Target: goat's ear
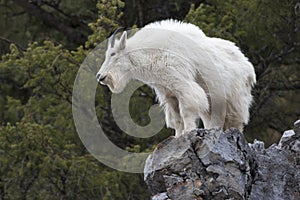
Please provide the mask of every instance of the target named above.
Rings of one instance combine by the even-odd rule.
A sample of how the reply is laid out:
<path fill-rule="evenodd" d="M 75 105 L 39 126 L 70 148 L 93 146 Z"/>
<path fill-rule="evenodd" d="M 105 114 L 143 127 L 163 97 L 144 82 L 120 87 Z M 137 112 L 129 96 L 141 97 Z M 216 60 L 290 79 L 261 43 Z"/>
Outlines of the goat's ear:
<path fill-rule="evenodd" d="M 127 35 L 127 31 L 124 31 L 120 39 L 119 45 L 119 49 L 122 50 L 124 49 L 126 45 Z"/>

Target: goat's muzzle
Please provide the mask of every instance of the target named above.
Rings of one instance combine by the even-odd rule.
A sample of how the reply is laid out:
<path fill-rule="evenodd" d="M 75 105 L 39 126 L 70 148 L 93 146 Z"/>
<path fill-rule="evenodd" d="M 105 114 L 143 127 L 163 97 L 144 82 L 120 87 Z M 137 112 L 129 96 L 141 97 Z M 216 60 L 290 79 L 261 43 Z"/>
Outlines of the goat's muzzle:
<path fill-rule="evenodd" d="M 101 74 L 97 74 L 96 76 L 97 80 L 100 84 L 103 84 L 104 79 L 105 81 L 106 75 L 105 76 L 101 76 Z"/>

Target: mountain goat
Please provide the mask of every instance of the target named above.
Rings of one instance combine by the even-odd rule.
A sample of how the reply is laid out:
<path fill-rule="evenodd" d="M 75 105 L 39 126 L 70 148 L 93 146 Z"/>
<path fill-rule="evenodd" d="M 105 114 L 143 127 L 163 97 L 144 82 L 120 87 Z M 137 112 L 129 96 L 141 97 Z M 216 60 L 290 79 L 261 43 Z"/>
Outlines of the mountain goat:
<path fill-rule="evenodd" d="M 205 128 L 209 129 L 214 127 L 226 129 L 231 127 L 235 127 L 242 131 L 244 124 L 247 124 L 249 117 L 249 108 L 252 100 L 251 89 L 256 81 L 256 76 L 252 65 L 235 44 L 229 41 L 218 38 L 211 38 L 206 36 L 199 28 L 194 25 L 174 20 L 165 20 L 158 22 L 152 23 L 146 26 L 127 39 L 127 33 L 125 30 L 119 40 L 115 38 L 115 33 L 110 37 L 106 53 L 106 57 L 97 75 L 97 81 L 103 85 L 107 85 L 113 93 L 117 93 L 121 92 L 129 81 L 135 79 L 143 82 L 153 88 L 157 96 L 160 105 L 164 107 L 166 123 L 167 127 L 175 129 L 175 136 L 177 137 L 187 132 L 197 128 L 197 118 L 201 119 Z"/>

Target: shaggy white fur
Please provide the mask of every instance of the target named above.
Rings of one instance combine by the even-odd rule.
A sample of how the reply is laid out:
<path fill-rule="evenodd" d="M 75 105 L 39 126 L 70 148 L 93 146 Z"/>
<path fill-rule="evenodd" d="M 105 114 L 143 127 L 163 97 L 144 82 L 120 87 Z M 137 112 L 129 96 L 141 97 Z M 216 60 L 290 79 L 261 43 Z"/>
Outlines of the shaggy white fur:
<path fill-rule="evenodd" d="M 129 81 L 133 79 L 139 80 L 151 86 L 155 91 L 160 104 L 164 107 L 167 126 L 176 130 L 175 136 L 179 136 L 186 132 L 193 130 L 197 127 L 196 120 L 200 117 L 206 129 L 217 127 L 227 129 L 231 127 L 235 127 L 242 131 L 244 124 L 247 124 L 249 117 L 249 108 L 252 101 L 251 90 L 256 81 L 254 69 L 252 65 L 235 44 L 229 41 L 218 38 L 211 38 L 206 36 L 198 27 L 194 25 L 173 20 L 166 20 L 158 22 L 151 23 L 140 30 L 127 40 L 127 31 L 123 32 L 120 40 L 110 39 L 110 41 L 114 41 L 112 46 L 110 43 L 106 52 L 106 58 L 96 77 L 99 82 L 108 86 L 112 92 L 121 92 Z"/>

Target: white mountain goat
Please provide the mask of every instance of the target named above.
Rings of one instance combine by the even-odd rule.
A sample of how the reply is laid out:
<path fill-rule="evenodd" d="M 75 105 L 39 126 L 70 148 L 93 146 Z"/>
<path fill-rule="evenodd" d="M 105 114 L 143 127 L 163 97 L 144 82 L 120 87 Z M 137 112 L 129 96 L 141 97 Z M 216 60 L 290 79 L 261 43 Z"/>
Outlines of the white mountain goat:
<path fill-rule="evenodd" d="M 187 132 L 197 128 L 197 119 L 201 118 L 205 128 L 209 129 L 214 127 L 226 129 L 234 126 L 243 132 L 243 125 L 248 123 L 249 115 L 249 108 L 252 100 L 251 89 L 256 81 L 256 77 L 253 66 L 234 43 L 223 39 L 207 37 L 199 28 L 194 25 L 173 20 L 167 20 L 149 24 L 127 39 L 127 33 L 125 30 L 119 40 L 115 40 L 115 33 L 109 38 L 106 54 L 106 58 L 97 75 L 97 81 L 102 84 L 107 85 L 113 93 L 118 93 L 122 91 L 130 80 L 140 80 L 154 89 L 161 106 L 164 107 L 166 123 L 167 126 L 176 130 L 175 137 L 179 136 Z"/>

